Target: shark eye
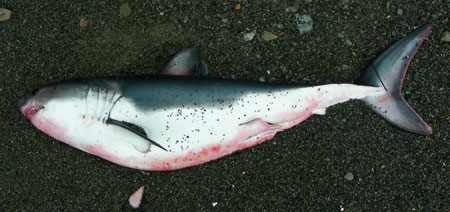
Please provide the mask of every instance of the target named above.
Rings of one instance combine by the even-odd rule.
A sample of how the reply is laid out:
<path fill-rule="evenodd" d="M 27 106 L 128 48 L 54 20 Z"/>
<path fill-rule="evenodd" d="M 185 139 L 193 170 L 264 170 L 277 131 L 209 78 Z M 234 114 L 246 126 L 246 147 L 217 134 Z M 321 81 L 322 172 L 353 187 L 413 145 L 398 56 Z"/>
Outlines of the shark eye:
<path fill-rule="evenodd" d="M 39 89 L 36 89 L 32 90 L 31 94 L 34 95 L 39 91 Z"/>

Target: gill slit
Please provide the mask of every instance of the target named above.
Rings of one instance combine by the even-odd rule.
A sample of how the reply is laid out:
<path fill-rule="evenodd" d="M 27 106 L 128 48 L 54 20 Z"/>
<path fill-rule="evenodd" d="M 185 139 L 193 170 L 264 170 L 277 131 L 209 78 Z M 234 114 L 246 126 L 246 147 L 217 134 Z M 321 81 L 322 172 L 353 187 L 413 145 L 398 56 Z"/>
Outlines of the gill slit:
<path fill-rule="evenodd" d="M 84 117 L 94 121 L 100 121 L 105 124 L 109 117 L 114 105 L 123 97 L 118 91 L 112 90 L 96 87 L 89 85 L 86 92 L 85 101 L 85 112 Z"/>
<path fill-rule="evenodd" d="M 97 118 L 97 120 L 99 116 L 98 115 L 99 102 L 100 96 L 100 88 L 97 87 L 96 92 L 96 98 L 94 113 L 92 118 L 94 119 Z"/>
<path fill-rule="evenodd" d="M 88 88 L 86 92 L 85 103 L 85 111 L 84 118 L 88 117 L 89 111 L 89 98 L 91 91 L 91 86 L 88 86 Z"/>

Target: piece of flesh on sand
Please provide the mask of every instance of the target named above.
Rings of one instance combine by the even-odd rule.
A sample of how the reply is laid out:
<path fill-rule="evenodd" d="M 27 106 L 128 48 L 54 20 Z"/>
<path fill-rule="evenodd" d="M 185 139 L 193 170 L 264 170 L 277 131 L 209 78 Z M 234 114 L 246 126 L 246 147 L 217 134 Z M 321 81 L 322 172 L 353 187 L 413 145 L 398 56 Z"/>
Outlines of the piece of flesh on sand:
<path fill-rule="evenodd" d="M 130 196 L 129 201 L 130 206 L 135 209 L 139 208 L 143 194 L 144 190 L 144 186 L 142 186 Z"/>

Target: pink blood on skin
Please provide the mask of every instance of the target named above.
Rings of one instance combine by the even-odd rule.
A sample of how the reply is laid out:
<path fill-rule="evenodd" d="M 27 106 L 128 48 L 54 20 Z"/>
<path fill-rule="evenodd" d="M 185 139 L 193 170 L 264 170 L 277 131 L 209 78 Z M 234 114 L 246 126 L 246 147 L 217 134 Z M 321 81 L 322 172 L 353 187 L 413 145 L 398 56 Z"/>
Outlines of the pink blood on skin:
<path fill-rule="evenodd" d="M 142 186 L 130 196 L 129 200 L 129 204 L 130 204 L 132 208 L 136 209 L 140 206 L 144 190 L 144 186 Z"/>
<path fill-rule="evenodd" d="M 284 129 L 287 129 L 292 127 L 302 122 L 311 116 L 314 108 L 311 108 L 306 111 L 298 112 L 292 112 L 282 113 L 278 115 L 280 118 L 280 119 L 284 117 L 297 117 L 293 119 L 279 124 L 281 127 L 282 125 Z"/>
<path fill-rule="evenodd" d="M 45 118 L 35 117 L 33 116 L 30 120 L 34 126 L 46 134 L 58 140 L 62 141 L 66 141 L 65 137 L 67 130 L 67 128 L 60 125 L 56 123 L 54 123 L 50 120 Z M 70 145 L 70 141 L 68 144 Z"/>
<path fill-rule="evenodd" d="M 386 93 L 376 98 L 376 99 L 378 103 L 382 103 L 392 98 L 391 94 L 387 92 Z"/>
<path fill-rule="evenodd" d="M 198 165 L 224 156 L 230 154 L 235 151 L 245 149 L 261 143 L 274 137 L 276 133 L 287 128 L 286 126 L 274 125 L 268 124 L 262 120 L 256 120 L 255 122 L 243 127 L 239 133 L 229 140 L 220 143 L 212 144 L 185 153 L 172 156 L 162 157 L 159 155 L 146 155 L 149 157 L 143 157 L 143 155 L 138 155 L 130 157 L 121 157 L 108 151 L 108 148 L 98 144 L 92 145 L 87 145 L 83 147 L 85 151 L 122 166 L 143 170 L 162 171 L 167 171 Z M 289 127 L 299 123 L 311 115 L 310 110 L 309 112 L 285 114 L 286 115 L 292 115 L 294 122 Z"/>
<path fill-rule="evenodd" d="M 121 161 L 123 161 L 122 158 L 119 157 L 113 154 L 108 152 L 104 146 L 97 144 L 93 144 L 95 145 L 87 145 L 84 147 L 85 151 L 86 151 L 94 155 L 96 155 L 106 160 L 111 161 L 120 165 L 124 165 L 126 164 Z"/>
<path fill-rule="evenodd" d="M 290 111 L 281 113 L 273 117 L 277 120 L 278 125 L 282 126 L 284 130 L 292 127 L 302 122 L 311 116 L 316 108 L 322 102 L 318 101 L 312 100 L 308 98 L 304 98 L 303 100 L 303 104 L 304 110 L 296 111 Z"/>
<path fill-rule="evenodd" d="M 136 162 L 141 164 L 144 169 L 160 171 L 167 171 L 187 167 L 196 165 L 204 163 L 208 161 L 216 159 L 224 155 L 230 154 L 232 151 L 231 145 L 227 145 L 224 141 L 224 144 L 216 144 L 201 148 L 201 151 L 188 151 L 185 155 L 181 155 L 167 159 L 151 158 L 145 161 L 136 160 Z"/>
<path fill-rule="evenodd" d="M 221 157 L 230 154 L 235 151 L 244 149 L 255 145 L 272 138 L 278 131 L 285 129 L 281 126 L 275 125 L 270 125 L 262 121 L 255 122 L 257 130 L 254 126 L 243 127 L 241 131 L 233 138 L 228 141 L 224 141 L 218 144 L 211 144 L 207 146 L 178 155 L 165 157 L 161 157 L 161 155 L 149 155 L 146 157 L 136 155 L 136 157 L 121 157 L 110 152 L 103 145 L 87 145 L 83 148 L 85 151 L 122 166 L 143 170 L 162 171 L 168 171 L 192 166 L 204 163 Z"/>
<path fill-rule="evenodd" d="M 278 124 L 272 125 L 267 123 L 260 119 L 251 122 L 243 126 L 238 133 L 228 140 L 193 149 L 185 153 L 161 155 L 159 154 L 155 155 L 151 153 L 143 154 L 136 153 L 136 156 L 122 157 L 111 152 L 106 147 L 99 145 L 92 145 L 84 147 L 86 151 L 112 162 L 127 167 L 144 170 L 161 171 L 168 171 L 198 165 L 224 156 L 230 154 L 235 151 L 244 149 L 256 145 L 272 138 L 278 132 L 298 124 L 310 117 L 316 109 L 327 106 L 326 102 L 319 101 L 314 98 L 303 98 L 301 109 L 288 111 L 274 116 L 272 121 Z M 343 99 L 347 98 L 344 94 L 342 97 L 337 97 Z"/>
<path fill-rule="evenodd" d="M 160 171 L 167 171 L 187 167 L 193 166 L 207 162 L 221 157 L 230 154 L 235 151 L 244 149 L 255 145 L 272 138 L 279 131 L 283 131 L 282 127 L 275 125 L 270 125 L 266 124 L 265 129 L 260 129 L 257 134 L 262 133 L 249 141 L 244 141 L 254 134 L 244 128 L 235 137 L 228 141 L 225 141 L 219 144 L 212 144 L 202 148 L 197 151 L 190 151 L 184 155 L 180 155 L 169 159 L 150 158 L 145 161 L 135 160 L 135 164 L 140 164 L 138 168 L 142 169 Z"/>
<path fill-rule="evenodd" d="M 173 67 L 175 68 L 172 68 L 168 71 L 169 75 L 179 75 L 188 76 L 192 74 L 190 70 L 189 69 L 185 67 L 181 68 Z"/>
<path fill-rule="evenodd" d="M 269 140 L 273 138 L 278 131 L 271 131 L 259 136 L 258 134 L 257 138 L 251 141 L 243 142 L 245 143 L 240 144 L 237 150 L 241 150 L 254 146 L 263 142 L 267 140 Z M 278 130 L 281 131 L 283 130 Z"/>

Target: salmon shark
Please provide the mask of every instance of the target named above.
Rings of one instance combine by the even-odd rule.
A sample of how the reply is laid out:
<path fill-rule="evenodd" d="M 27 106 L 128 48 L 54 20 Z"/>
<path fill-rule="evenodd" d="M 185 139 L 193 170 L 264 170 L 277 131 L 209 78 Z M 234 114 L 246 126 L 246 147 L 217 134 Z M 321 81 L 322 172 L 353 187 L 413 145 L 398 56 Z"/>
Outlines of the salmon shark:
<path fill-rule="evenodd" d="M 163 171 L 179 169 L 205 163 L 258 144 L 272 138 L 278 133 L 302 122 L 312 115 L 324 115 L 327 107 L 353 99 L 362 100 L 379 115 L 393 125 L 404 130 L 423 135 L 430 135 L 433 131 L 408 104 L 401 95 L 401 89 L 407 68 L 416 51 L 429 34 L 433 26 L 424 25 L 396 43 L 375 59 L 356 84 L 332 84 L 313 86 L 278 84 L 188 76 L 175 76 L 185 74 L 198 65 L 196 50 L 185 50 L 166 68 L 163 75 L 135 78 L 111 78 L 76 80 L 58 83 L 38 89 L 24 95 L 17 100 L 17 106 L 21 113 L 38 129 L 53 138 L 71 146 L 122 166 L 143 170 Z"/>

